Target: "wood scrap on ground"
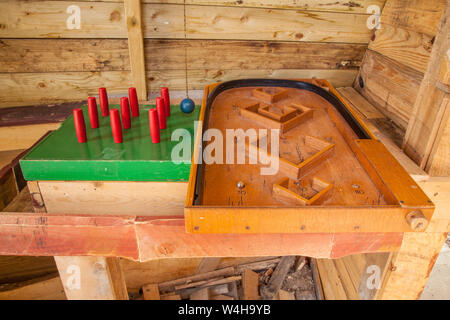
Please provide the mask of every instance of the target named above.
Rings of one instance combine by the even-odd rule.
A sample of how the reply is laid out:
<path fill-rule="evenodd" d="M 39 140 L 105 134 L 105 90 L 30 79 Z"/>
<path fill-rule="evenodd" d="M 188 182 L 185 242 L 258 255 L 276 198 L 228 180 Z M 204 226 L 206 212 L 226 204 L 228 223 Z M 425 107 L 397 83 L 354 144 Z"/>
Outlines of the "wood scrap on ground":
<path fill-rule="evenodd" d="M 189 299 L 194 300 L 257 300 L 261 299 L 288 300 L 317 300 L 317 289 L 313 279 L 313 266 L 309 258 L 297 256 L 285 256 L 263 260 L 253 261 L 220 269 L 214 270 L 219 264 L 220 259 L 204 260 L 202 269 L 199 267 L 195 275 L 158 283 L 148 284 L 142 287 L 143 300 L 152 300 L 156 299 L 169 300 Z"/>

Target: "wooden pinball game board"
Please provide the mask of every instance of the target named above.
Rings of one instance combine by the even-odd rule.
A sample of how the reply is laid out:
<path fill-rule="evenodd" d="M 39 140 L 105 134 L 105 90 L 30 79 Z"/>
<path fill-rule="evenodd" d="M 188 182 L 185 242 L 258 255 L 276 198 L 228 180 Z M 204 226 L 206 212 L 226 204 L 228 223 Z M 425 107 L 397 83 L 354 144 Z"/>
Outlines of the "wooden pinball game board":
<path fill-rule="evenodd" d="M 218 129 L 225 138 L 227 130 L 241 130 L 240 134 L 234 134 L 234 150 L 225 150 L 228 158 L 234 151 L 234 162 L 193 164 L 185 211 L 188 232 L 197 233 L 265 233 L 338 232 L 383 232 L 424 231 L 433 212 L 433 204 L 395 159 L 361 122 L 351 108 L 344 104 L 332 86 L 326 80 L 287 81 L 245 80 L 235 82 L 231 85 L 224 84 L 207 87 L 200 117 L 204 120 L 203 132 L 209 128 Z M 275 174 L 263 175 L 261 169 L 268 166 L 271 160 L 279 165 Z M 237 165 L 239 144 L 245 145 L 246 161 Z M 277 129 L 279 133 L 275 138 L 279 147 L 276 154 L 272 154 L 272 129 Z M 213 141 L 202 142 L 202 150 L 210 150 Z M 257 133 L 261 129 L 267 129 L 266 135 L 251 134 L 252 130 Z"/>

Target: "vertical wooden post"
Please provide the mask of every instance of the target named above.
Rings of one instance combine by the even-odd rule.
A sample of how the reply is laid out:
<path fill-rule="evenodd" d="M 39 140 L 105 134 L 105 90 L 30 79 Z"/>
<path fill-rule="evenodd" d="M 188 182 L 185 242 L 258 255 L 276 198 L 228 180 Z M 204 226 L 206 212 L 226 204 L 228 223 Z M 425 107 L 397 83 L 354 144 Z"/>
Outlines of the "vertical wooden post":
<path fill-rule="evenodd" d="M 450 32 L 450 22 L 448 18 L 450 14 L 450 5 L 447 4 L 446 8 L 442 14 L 440 26 L 436 35 L 427 68 L 420 86 L 414 105 L 413 111 L 408 124 L 403 144 L 403 148 L 406 154 L 412 158 L 422 169 L 430 166 L 428 163 L 433 150 L 438 147 L 436 139 L 439 138 L 439 134 L 447 124 L 448 114 L 446 110 L 448 103 L 448 83 L 440 84 L 442 81 L 446 82 L 447 76 L 445 76 L 447 71 L 442 72 L 443 63 L 446 67 L 448 58 L 447 54 L 449 43 L 448 39 Z M 444 169 L 444 173 L 449 171 L 450 165 L 450 161 L 444 161 L 441 165 Z"/>
<path fill-rule="evenodd" d="M 134 86 L 136 89 L 139 100 L 147 100 L 147 95 L 145 62 L 143 38 L 142 26 L 141 5 L 140 0 L 124 0 L 124 3 L 128 36 L 128 43 L 130 58 L 131 72 Z"/>
<path fill-rule="evenodd" d="M 447 237 L 447 233 L 432 233 L 424 232 L 422 233 L 405 233 L 402 245 L 399 252 L 395 254 L 390 269 L 387 274 L 383 285 L 377 297 L 379 299 L 385 299 L 392 300 L 400 299 L 404 300 L 413 299 L 419 299 L 429 277 L 436 260 Z"/>
<path fill-rule="evenodd" d="M 128 300 L 128 294 L 126 288 L 125 279 L 120 266 L 120 262 L 119 258 L 92 257 L 60 256 L 55 259 L 66 295 L 69 300 Z"/>
<path fill-rule="evenodd" d="M 124 276 L 120 264 L 120 259 L 115 257 L 108 258 L 104 257 L 66 256 L 55 256 L 54 258 L 63 284 L 67 299 L 72 300 L 128 300 L 128 294 Z M 34 212 L 39 213 L 46 213 L 47 210 L 37 181 L 29 181 L 28 186 L 31 197 Z"/>

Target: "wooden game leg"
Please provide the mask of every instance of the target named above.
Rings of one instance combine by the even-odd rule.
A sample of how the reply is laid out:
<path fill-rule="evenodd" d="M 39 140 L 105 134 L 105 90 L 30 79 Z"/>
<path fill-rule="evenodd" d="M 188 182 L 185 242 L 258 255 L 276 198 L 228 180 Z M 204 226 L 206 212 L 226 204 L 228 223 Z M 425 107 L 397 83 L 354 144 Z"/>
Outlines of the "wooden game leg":
<path fill-rule="evenodd" d="M 129 300 L 124 277 L 121 267 L 119 258 L 94 257 L 86 256 L 54 256 L 57 265 L 61 280 L 63 284 L 67 299 L 83 299 L 87 300 L 96 299 L 106 299 Z M 28 181 L 28 186 L 32 200 L 33 209 L 35 213 L 47 213 L 46 207 L 37 181 Z"/>
<path fill-rule="evenodd" d="M 436 260 L 447 237 L 447 233 L 428 233 L 405 233 L 402 245 L 399 251 L 396 253 L 377 298 L 380 299 L 419 299 L 429 277 Z"/>
<path fill-rule="evenodd" d="M 128 295 L 124 276 L 120 264 L 120 258 L 94 257 L 59 256 L 54 257 L 66 295 L 67 299 L 72 300 L 128 300 Z"/>

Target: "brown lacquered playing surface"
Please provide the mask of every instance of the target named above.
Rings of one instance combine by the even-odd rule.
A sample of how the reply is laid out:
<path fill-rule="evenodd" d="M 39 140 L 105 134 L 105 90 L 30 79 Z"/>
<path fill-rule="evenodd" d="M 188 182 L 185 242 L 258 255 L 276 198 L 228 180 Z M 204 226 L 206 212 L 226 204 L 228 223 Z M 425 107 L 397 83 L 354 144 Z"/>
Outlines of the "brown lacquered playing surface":
<path fill-rule="evenodd" d="M 305 136 L 311 136 L 335 145 L 334 151 L 300 178 L 310 181 L 315 177 L 334 185 L 326 200 L 320 206 L 382 205 L 387 203 L 384 198 L 361 165 L 328 114 L 327 108 L 332 107 L 328 102 L 316 94 L 301 89 L 287 89 L 288 93 L 284 98 L 274 103 L 275 107 L 282 107 L 297 104 L 313 109 L 313 116 L 287 132 L 280 135 L 280 157 L 297 164 L 314 154 L 314 149 L 309 145 L 305 143 Z M 260 173 L 261 164 L 250 164 L 246 155 L 246 164 L 203 164 L 199 170 L 204 170 L 201 192 L 200 205 L 211 206 L 239 206 L 244 207 L 255 206 L 259 207 L 270 206 L 296 206 L 296 204 L 275 199 L 272 194 L 273 184 L 288 176 L 280 171 L 277 175 L 263 176 Z M 211 109 L 209 119 L 205 120 L 208 128 L 218 128 L 225 136 L 225 130 L 242 128 L 243 130 L 265 128 L 262 124 L 245 118 L 240 115 L 241 108 L 261 101 L 252 95 L 253 88 L 238 88 L 225 91 L 216 97 Z M 236 186 L 239 181 L 244 182 L 245 186 L 242 190 Z M 348 126 L 343 119 L 339 125 Z M 356 134 L 352 139 L 357 139 Z M 226 152 L 224 148 L 224 160 Z"/>

